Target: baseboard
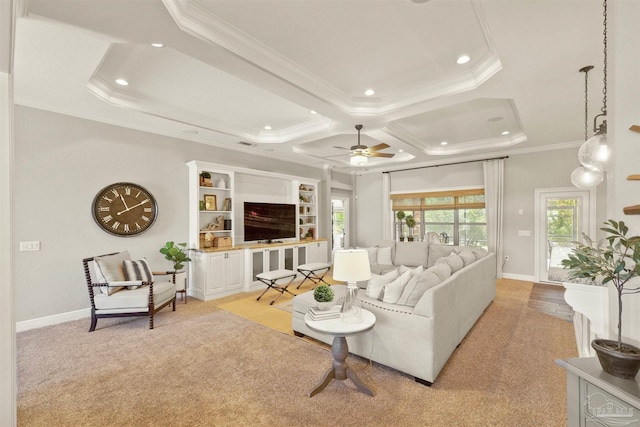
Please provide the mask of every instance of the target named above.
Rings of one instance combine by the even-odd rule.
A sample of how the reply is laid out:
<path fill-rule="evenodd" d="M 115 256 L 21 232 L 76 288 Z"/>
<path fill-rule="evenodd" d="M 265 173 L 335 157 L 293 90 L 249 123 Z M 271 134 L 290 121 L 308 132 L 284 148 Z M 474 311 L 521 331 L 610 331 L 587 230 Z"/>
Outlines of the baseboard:
<path fill-rule="evenodd" d="M 535 282 L 535 277 L 533 276 L 525 275 L 513 274 L 503 273 L 503 278 L 508 279 L 524 281 L 531 282 Z"/>
<path fill-rule="evenodd" d="M 21 332 L 46 326 L 50 326 L 70 321 L 82 319 L 91 317 L 91 308 L 85 309 L 38 318 L 20 322 L 16 322 L 16 332 Z"/>

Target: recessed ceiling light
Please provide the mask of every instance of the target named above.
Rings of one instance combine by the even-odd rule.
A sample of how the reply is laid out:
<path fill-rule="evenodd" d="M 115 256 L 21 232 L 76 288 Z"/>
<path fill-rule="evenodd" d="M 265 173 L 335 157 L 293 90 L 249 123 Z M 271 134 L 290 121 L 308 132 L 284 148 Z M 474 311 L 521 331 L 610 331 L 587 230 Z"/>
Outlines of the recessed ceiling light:
<path fill-rule="evenodd" d="M 403 149 L 399 149 L 399 150 L 397 151 L 401 153 L 405 151 Z"/>
<path fill-rule="evenodd" d="M 160 48 L 164 47 L 164 44 L 160 43 L 151 43 L 151 46 L 158 48 Z"/>
<path fill-rule="evenodd" d="M 273 128 L 269 125 L 267 125 L 263 128 L 266 130 L 270 130 Z"/>
<path fill-rule="evenodd" d="M 365 91 L 365 95 L 367 96 L 371 96 L 375 94 L 375 91 L 373 89 L 369 89 Z"/>
<path fill-rule="evenodd" d="M 443 141 L 439 144 L 443 146 L 444 146 L 448 144 L 448 142 L 447 141 Z"/>
<path fill-rule="evenodd" d="M 462 55 L 456 60 L 457 64 L 465 64 L 470 61 L 470 57 L 467 55 Z"/>
<path fill-rule="evenodd" d="M 124 86 L 128 86 L 129 84 L 127 80 L 120 78 L 118 79 L 116 79 L 115 82 L 119 85 Z"/>
<path fill-rule="evenodd" d="M 508 131 L 504 131 L 500 134 L 505 135 L 507 135 L 511 133 Z"/>
<path fill-rule="evenodd" d="M 317 115 L 315 114 L 319 114 L 314 110 L 310 110 L 310 114 Z"/>

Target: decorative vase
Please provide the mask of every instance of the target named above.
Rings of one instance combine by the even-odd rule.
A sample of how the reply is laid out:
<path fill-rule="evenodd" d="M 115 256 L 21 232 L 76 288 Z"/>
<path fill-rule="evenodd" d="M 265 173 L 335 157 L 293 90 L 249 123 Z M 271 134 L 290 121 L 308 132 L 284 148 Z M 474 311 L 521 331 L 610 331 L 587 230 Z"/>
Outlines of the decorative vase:
<path fill-rule="evenodd" d="M 626 379 L 634 379 L 640 369 L 640 348 L 626 343 L 621 343 L 622 352 L 617 349 L 617 341 L 604 339 L 594 339 L 591 344 L 595 351 L 602 367 L 604 371 L 616 377 Z"/>
<path fill-rule="evenodd" d="M 322 311 L 327 310 L 333 306 L 334 304 L 334 302 L 333 301 L 323 302 L 316 301 L 317 305 L 317 308 Z"/>

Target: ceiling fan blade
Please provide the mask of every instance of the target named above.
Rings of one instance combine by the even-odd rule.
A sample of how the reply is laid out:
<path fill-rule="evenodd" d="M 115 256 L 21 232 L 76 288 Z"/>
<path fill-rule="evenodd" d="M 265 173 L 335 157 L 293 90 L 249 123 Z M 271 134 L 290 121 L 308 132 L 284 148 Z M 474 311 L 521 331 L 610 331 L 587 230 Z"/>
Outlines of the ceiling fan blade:
<path fill-rule="evenodd" d="M 388 153 L 384 153 L 374 152 L 372 153 L 364 154 L 370 157 L 378 157 L 391 158 L 395 156 L 395 154 Z"/>
<path fill-rule="evenodd" d="M 368 148 L 368 151 L 372 153 L 373 152 L 387 148 L 391 147 L 387 144 L 385 143 L 381 143 L 379 144 Z"/>
<path fill-rule="evenodd" d="M 350 148 L 338 146 L 333 146 L 333 148 L 344 150 L 350 150 Z"/>
<path fill-rule="evenodd" d="M 636 132 L 640 132 L 640 126 L 638 125 L 632 125 L 629 129 Z"/>

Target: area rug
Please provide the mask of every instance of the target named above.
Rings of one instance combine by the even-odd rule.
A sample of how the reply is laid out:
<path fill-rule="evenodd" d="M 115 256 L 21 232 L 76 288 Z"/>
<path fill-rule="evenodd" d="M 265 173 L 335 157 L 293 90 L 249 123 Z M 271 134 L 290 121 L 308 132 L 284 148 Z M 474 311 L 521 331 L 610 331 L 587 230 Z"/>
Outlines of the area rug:
<path fill-rule="evenodd" d="M 178 307 L 176 312 L 160 311 L 153 330 L 148 330 L 146 319 L 99 321 L 95 332 L 87 333 L 88 319 L 17 333 L 17 356 L 18 376 L 17 413 L 19 426 L 383 426 L 410 425 L 441 426 L 566 426 L 565 372 L 553 362 L 556 358 L 576 357 L 571 324 L 526 307 L 531 283 L 502 280 L 498 285 L 498 296 L 454 353 L 431 388 L 420 385 L 407 375 L 355 356 L 348 357 L 349 364 L 376 393 L 375 397 L 366 396 L 348 381 L 332 381 L 323 392 L 309 399 L 307 392 L 315 386 L 331 363 L 331 354 L 327 349 L 219 309 L 209 302 L 193 301 Z"/>
<path fill-rule="evenodd" d="M 279 304 L 274 304 L 274 307 L 285 311 L 289 313 L 292 313 L 293 309 L 292 307 L 293 305 L 293 301 L 292 299 L 283 302 Z"/>

